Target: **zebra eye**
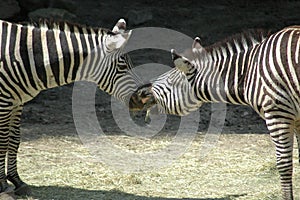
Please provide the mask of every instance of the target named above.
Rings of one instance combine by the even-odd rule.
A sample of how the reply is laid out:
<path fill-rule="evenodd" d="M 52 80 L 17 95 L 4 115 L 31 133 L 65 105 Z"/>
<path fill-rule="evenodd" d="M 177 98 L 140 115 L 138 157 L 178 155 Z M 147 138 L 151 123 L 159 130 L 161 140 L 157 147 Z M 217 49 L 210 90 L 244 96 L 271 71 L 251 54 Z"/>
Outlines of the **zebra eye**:
<path fill-rule="evenodd" d="M 124 63 L 120 63 L 119 62 L 118 67 L 120 70 L 124 70 L 128 68 L 126 64 Z"/>
<path fill-rule="evenodd" d="M 184 61 L 183 62 L 183 63 L 188 65 L 191 66 L 193 65 L 188 61 L 186 60 Z"/>
<path fill-rule="evenodd" d="M 126 59 L 124 58 L 126 57 L 120 56 L 118 60 L 118 61 L 117 65 L 120 70 L 123 70 L 128 69 L 128 63 Z"/>

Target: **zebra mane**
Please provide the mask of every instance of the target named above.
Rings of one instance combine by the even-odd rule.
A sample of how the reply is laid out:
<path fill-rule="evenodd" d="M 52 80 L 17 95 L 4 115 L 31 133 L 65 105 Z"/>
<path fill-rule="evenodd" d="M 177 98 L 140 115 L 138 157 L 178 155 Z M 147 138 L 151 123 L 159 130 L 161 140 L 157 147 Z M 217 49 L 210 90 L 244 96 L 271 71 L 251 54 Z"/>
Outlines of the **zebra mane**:
<path fill-rule="evenodd" d="M 237 53 L 243 51 L 244 51 L 258 43 L 262 42 L 266 37 L 270 36 L 271 32 L 261 29 L 250 29 L 250 30 L 242 32 L 243 33 L 236 34 L 225 39 L 219 42 L 213 44 L 209 46 L 205 47 L 206 52 L 213 52 L 214 50 L 218 50 L 222 48 L 225 48 L 227 52 L 228 50 L 228 46 L 231 46 L 233 53 Z M 238 44 L 239 48 L 236 48 Z"/>
<path fill-rule="evenodd" d="M 78 31 L 79 33 L 83 33 L 84 31 L 83 32 L 84 29 L 88 31 L 89 34 L 92 29 L 96 34 L 100 30 L 106 33 L 112 34 L 114 33 L 110 30 L 105 28 L 92 27 L 76 23 L 73 23 L 68 21 L 48 19 L 39 19 L 39 21 L 34 21 L 32 20 L 31 22 L 21 23 L 23 25 L 32 26 L 36 28 L 41 28 L 45 27 L 49 29 L 50 30 L 57 30 L 65 31 L 66 27 L 72 33 L 74 33 Z"/>

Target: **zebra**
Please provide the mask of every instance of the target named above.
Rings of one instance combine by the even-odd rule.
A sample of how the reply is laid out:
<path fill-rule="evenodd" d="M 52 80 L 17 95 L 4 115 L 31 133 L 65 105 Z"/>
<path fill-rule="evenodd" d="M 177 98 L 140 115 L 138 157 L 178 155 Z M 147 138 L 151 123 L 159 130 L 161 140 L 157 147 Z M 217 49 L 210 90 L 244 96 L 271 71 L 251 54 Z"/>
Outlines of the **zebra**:
<path fill-rule="evenodd" d="M 23 105 L 35 97 L 42 91 L 47 89 L 61 86 L 72 83 L 76 81 L 88 81 L 97 84 L 97 87 L 125 103 L 129 101 L 129 94 L 135 90 L 139 79 L 131 70 L 133 67 L 129 55 L 124 53 L 124 47 L 131 35 L 132 30 L 126 31 L 126 23 L 124 19 L 120 19 L 111 30 L 103 28 L 94 28 L 81 25 L 72 24 L 68 22 L 56 22 L 44 20 L 35 24 L 18 24 L 0 20 L 0 192 L 6 192 L 12 188 L 7 184 L 9 180 L 15 187 L 14 194 L 25 194 L 30 192 L 30 188 L 26 183 L 22 181 L 17 171 L 17 154 L 20 142 L 20 122 Z"/>
<path fill-rule="evenodd" d="M 293 199 L 292 181 L 293 165 L 293 144 L 295 135 L 298 141 L 298 149 L 300 153 L 300 45 L 300 26 L 290 26 L 272 34 L 267 32 L 255 31 L 239 34 L 230 38 L 207 47 L 202 47 L 199 36 L 195 38 L 191 49 L 184 54 L 178 54 L 175 50 L 171 50 L 174 68 L 147 84 L 139 87 L 130 100 L 130 110 L 152 109 L 155 104 L 164 112 L 168 114 L 185 115 L 199 108 L 203 103 L 225 103 L 250 106 L 264 119 L 272 140 L 276 148 L 276 164 L 280 177 L 283 199 L 288 200 Z"/>

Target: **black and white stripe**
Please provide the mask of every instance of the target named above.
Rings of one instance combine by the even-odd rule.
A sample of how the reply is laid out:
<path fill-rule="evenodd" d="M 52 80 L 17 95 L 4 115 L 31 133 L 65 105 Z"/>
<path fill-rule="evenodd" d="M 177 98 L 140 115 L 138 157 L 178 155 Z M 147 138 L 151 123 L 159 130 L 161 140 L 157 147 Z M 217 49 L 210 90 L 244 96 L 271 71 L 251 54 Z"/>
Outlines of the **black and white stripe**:
<path fill-rule="evenodd" d="M 166 113 L 180 115 L 185 115 L 199 107 L 204 103 L 215 102 L 220 102 L 243 105 L 249 105 L 265 120 L 273 141 L 276 147 L 277 165 L 280 176 L 284 199 L 287 200 L 293 199 L 292 184 L 292 157 L 294 132 L 299 140 L 300 136 L 300 66 L 299 62 L 300 34 L 300 26 L 294 26 L 283 29 L 269 36 L 261 32 L 253 33 L 245 33 L 233 37 L 226 41 L 204 48 L 200 45 L 198 37 L 195 39 L 192 50 L 192 55 L 179 56 L 173 51 L 173 59 L 175 64 L 175 68 L 153 81 L 148 91 L 143 87 L 144 94 L 147 94 L 149 100 L 149 93 L 153 93 L 155 101 Z"/>
<path fill-rule="evenodd" d="M 112 31 L 101 28 L 91 28 L 79 25 L 73 25 L 63 22 L 55 23 L 43 22 L 37 25 L 24 25 L 11 23 L 0 20 L 0 192 L 4 192 L 8 187 L 7 180 L 11 181 L 16 187 L 16 192 L 24 191 L 27 186 L 20 178 L 17 172 L 16 156 L 20 141 L 20 121 L 23 104 L 36 96 L 40 92 L 46 89 L 60 86 L 82 80 L 94 82 L 103 90 L 126 103 L 129 94 L 134 91 L 137 86 L 138 80 L 131 71 L 132 65 L 128 56 L 121 51 L 131 35 L 131 31 L 127 32 L 124 30 L 126 26 L 125 21 L 121 18 Z M 5 160 L 7 156 L 7 171 L 5 174 Z"/>

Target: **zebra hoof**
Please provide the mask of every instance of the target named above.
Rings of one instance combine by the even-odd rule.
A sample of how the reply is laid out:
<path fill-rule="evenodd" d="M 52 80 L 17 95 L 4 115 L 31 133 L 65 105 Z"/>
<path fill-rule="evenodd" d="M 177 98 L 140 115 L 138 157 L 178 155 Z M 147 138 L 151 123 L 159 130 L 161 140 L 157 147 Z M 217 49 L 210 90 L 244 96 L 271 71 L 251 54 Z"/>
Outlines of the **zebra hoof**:
<path fill-rule="evenodd" d="M 0 200 L 17 200 L 17 199 L 13 192 L 11 193 L 3 192 L 1 193 L 0 194 Z"/>
<path fill-rule="evenodd" d="M 30 187 L 25 183 L 23 183 L 23 184 L 19 186 L 19 187 L 14 190 L 14 193 L 19 196 L 29 196 L 31 193 Z"/>
<path fill-rule="evenodd" d="M 0 194 L 0 200 L 15 200 L 17 199 L 14 193 L 13 187 L 7 187 L 5 191 L 1 193 Z"/>

